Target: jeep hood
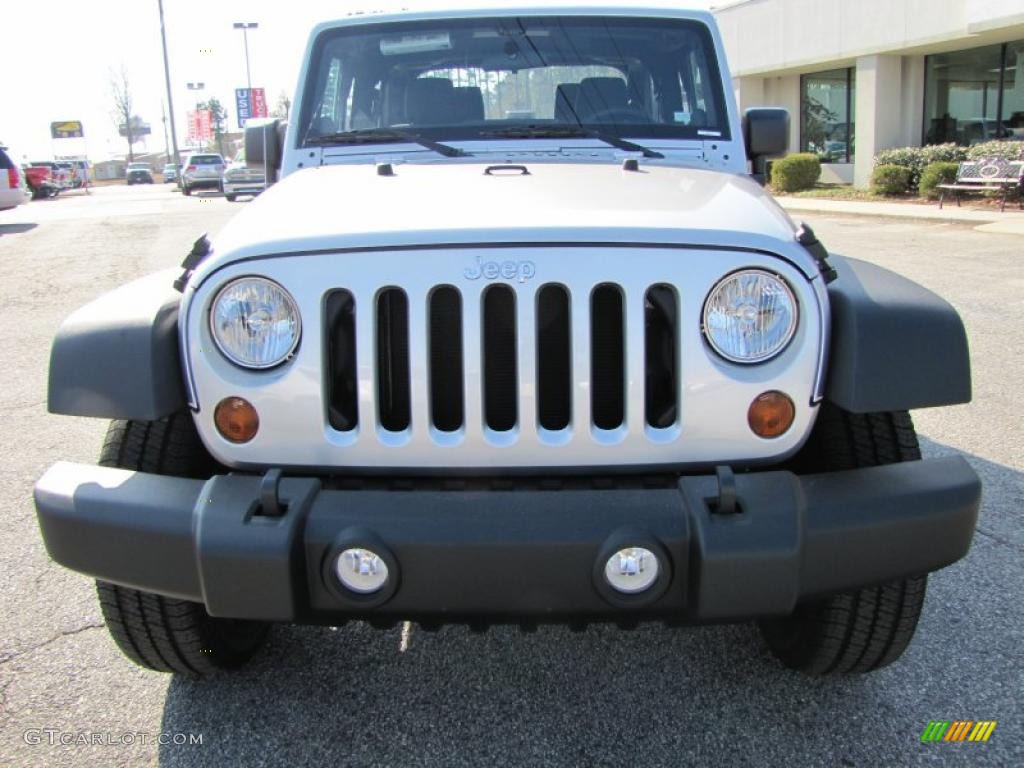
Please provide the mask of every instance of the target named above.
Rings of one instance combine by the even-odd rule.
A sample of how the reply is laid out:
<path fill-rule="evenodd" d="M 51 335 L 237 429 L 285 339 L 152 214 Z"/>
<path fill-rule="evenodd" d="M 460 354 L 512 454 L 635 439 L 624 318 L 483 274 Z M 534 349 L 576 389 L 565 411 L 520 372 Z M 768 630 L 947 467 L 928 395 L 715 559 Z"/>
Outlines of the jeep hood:
<path fill-rule="evenodd" d="M 614 164 L 533 163 L 514 167 L 461 162 L 442 164 L 394 164 L 393 175 L 381 175 L 374 165 L 337 165 L 307 169 L 289 175 L 246 206 L 213 240 L 214 254 L 199 270 L 202 274 L 239 259 L 311 251 L 509 243 L 625 243 L 743 248 L 807 257 L 794 238 L 795 224 L 770 196 L 750 178 L 719 172 L 641 164 L 640 171 L 627 171 Z"/>

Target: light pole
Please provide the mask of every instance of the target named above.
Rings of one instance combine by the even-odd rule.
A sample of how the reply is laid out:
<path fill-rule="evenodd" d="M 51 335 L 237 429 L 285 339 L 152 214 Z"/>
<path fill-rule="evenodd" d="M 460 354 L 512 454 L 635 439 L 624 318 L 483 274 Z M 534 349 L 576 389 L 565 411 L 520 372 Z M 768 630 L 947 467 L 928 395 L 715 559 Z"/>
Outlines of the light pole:
<path fill-rule="evenodd" d="M 248 43 L 248 30 L 253 29 L 258 29 L 258 23 L 254 22 L 234 22 L 232 28 L 242 30 L 243 34 L 246 66 L 247 84 L 247 93 L 250 115 L 253 109 L 251 76 Z"/>
<path fill-rule="evenodd" d="M 169 68 L 166 38 L 163 7 L 162 0 L 158 0 L 161 33 L 165 74 L 165 84 L 167 93 L 168 107 L 171 116 L 170 123 L 171 138 L 174 155 L 171 161 L 177 166 L 180 161 L 174 117 L 174 111 L 171 87 L 171 80 Z"/>
<path fill-rule="evenodd" d="M 199 94 L 205 89 L 205 82 L 188 82 L 187 87 L 189 91 L 194 91 L 197 93 L 196 98 L 196 107 L 195 118 L 197 122 L 201 103 L 201 97 Z M 199 151 L 205 151 L 205 148 L 202 137 L 197 130 L 197 139 L 199 143 Z"/>

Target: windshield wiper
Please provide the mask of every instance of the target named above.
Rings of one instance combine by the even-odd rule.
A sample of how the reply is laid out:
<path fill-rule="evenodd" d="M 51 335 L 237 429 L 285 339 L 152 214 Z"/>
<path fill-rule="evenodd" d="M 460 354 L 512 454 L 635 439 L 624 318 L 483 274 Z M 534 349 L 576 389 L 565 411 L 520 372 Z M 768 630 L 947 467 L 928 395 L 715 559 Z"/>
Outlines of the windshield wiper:
<path fill-rule="evenodd" d="M 338 132 L 314 137 L 307 140 L 307 145 L 396 143 L 405 142 L 414 143 L 438 153 L 446 157 L 466 157 L 471 155 L 464 150 L 423 137 L 415 133 L 388 128 L 389 129 L 366 129 Z"/>
<path fill-rule="evenodd" d="M 535 125 L 524 125 L 495 130 L 480 135 L 488 137 L 503 138 L 593 138 L 620 149 L 631 152 L 640 152 L 645 158 L 664 159 L 664 154 L 611 134 L 582 126 L 564 125 L 553 125 L 549 126 Z"/>

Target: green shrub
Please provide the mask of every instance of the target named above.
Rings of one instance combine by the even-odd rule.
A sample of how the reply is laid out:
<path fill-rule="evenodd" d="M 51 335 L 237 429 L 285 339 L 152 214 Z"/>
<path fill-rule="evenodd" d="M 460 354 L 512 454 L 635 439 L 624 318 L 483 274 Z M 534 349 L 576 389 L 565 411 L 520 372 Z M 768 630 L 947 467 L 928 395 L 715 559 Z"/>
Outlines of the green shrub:
<path fill-rule="evenodd" d="M 883 164 L 875 167 L 871 178 L 871 188 L 874 193 L 889 196 L 905 194 L 908 190 L 912 173 L 909 168 L 893 164 Z"/>
<path fill-rule="evenodd" d="M 919 194 L 923 197 L 934 199 L 938 198 L 940 191 L 937 185 L 955 182 L 959 164 L 955 162 L 936 162 L 928 165 L 921 175 L 919 186 Z"/>
<path fill-rule="evenodd" d="M 967 159 L 974 160 L 993 158 L 998 158 L 1009 161 L 1017 161 L 1024 160 L 1024 142 L 1016 141 L 991 141 L 972 146 L 967 149 Z"/>
<path fill-rule="evenodd" d="M 968 149 L 951 143 L 921 147 L 909 147 L 884 150 L 875 156 L 875 166 L 895 165 L 909 169 L 911 173 L 908 183 L 908 191 L 916 190 L 919 186 L 922 173 L 928 165 L 938 162 L 959 162 L 968 159 Z"/>
<path fill-rule="evenodd" d="M 771 167 L 771 186 L 777 192 L 794 192 L 810 189 L 814 187 L 821 175 L 821 162 L 817 155 L 809 153 L 796 153 L 774 161 Z"/>

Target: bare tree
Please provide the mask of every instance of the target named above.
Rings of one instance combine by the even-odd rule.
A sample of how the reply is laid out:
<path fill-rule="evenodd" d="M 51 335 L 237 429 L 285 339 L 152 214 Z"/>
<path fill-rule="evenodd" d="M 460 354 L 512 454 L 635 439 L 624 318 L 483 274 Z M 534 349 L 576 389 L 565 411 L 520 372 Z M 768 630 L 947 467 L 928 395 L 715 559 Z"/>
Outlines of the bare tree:
<path fill-rule="evenodd" d="M 114 117 L 120 131 L 122 125 L 128 145 L 128 162 L 134 161 L 133 147 L 134 142 L 133 131 L 133 96 L 126 68 L 123 63 L 118 71 L 111 69 L 110 74 L 111 89 L 114 108 Z"/>
<path fill-rule="evenodd" d="M 271 114 L 272 117 L 278 118 L 282 118 L 286 121 L 288 120 L 291 106 L 291 100 L 285 91 L 280 91 L 276 104 Z"/>

